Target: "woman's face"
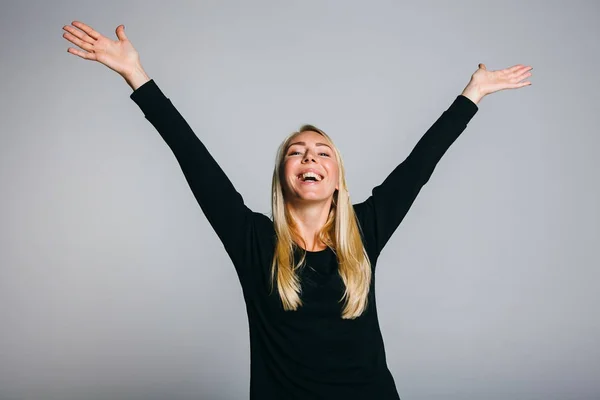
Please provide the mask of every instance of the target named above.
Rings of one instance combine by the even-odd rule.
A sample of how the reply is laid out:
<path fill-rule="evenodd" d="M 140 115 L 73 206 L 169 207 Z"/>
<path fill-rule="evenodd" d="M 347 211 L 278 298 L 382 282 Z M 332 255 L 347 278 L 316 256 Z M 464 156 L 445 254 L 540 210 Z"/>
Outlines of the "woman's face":
<path fill-rule="evenodd" d="M 313 131 L 304 131 L 293 137 L 285 152 L 283 163 L 283 173 L 282 186 L 286 201 L 321 201 L 331 199 L 338 186 L 338 161 L 334 152 L 323 135 Z"/>

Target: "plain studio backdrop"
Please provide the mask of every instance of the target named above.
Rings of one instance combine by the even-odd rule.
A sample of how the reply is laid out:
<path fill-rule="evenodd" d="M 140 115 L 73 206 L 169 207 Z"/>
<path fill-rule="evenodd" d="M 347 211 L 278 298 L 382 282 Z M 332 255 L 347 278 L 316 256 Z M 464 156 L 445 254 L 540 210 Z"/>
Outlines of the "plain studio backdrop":
<path fill-rule="evenodd" d="M 304 123 L 313 123 L 331 135 L 343 154 L 352 201 L 360 202 L 407 156 L 420 137 L 460 93 L 481 61 L 493 70 L 521 63 L 534 66 L 533 86 L 484 97 L 479 112 L 441 161 L 380 257 L 376 277 L 380 319 L 390 367 L 401 397 L 408 400 L 458 399 L 600 399 L 599 225 L 600 193 L 598 167 L 600 4 L 591 1 L 457 1 L 453 2 L 343 1 L 229 1 L 149 2 L 3 1 L 1 10 L 0 181 L 0 400 L 74 400 L 245 399 L 249 390 L 249 336 L 243 296 L 233 266 L 192 195 L 172 153 L 129 96 L 131 91 L 122 78 L 106 67 L 69 55 L 61 26 L 80 20 L 113 39 L 120 23 L 141 55 L 143 66 L 193 127 L 253 210 L 270 214 L 270 186 L 276 148 L 284 137 Z"/>

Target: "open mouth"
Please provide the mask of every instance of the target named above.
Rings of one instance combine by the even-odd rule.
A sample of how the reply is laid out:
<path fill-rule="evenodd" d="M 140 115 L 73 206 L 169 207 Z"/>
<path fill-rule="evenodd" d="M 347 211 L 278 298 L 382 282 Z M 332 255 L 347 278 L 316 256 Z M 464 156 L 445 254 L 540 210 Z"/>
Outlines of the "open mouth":
<path fill-rule="evenodd" d="M 323 180 L 325 178 L 324 177 L 320 175 L 313 172 L 309 172 L 298 175 L 297 177 L 301 182 L 306 183 L 317 183 Z"/>

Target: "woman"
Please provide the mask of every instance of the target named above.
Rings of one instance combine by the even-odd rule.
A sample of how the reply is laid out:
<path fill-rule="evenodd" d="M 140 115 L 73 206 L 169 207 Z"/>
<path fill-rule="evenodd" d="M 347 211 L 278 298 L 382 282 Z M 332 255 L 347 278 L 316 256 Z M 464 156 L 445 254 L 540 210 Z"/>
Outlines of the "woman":
<path fill-rule="evenodd" d="M 477 111 L 479 102 L 485 95 L 504 89 L 519 88 L 530 84 L 531 67 L 520 65 L 498 71 L 489 71 L 481 63 L 464 90 L 425 134 L 408 157 L 377 187 L 366 201 L 352 206 L 348 194 L 341 157 L 330 138 L 316 127 L 307 125 L 286 138 L 280 146 L 273 176 L 272 193 L 273 220 L 248 209 L 222 170 L 170 101 L 144 72 L 137 52 L 127 38 L 122 24 L 116 29 L 117 41 L 111 40 L 81 22 L 74 21 L 71 26 L 65 26 L 64 38 L 81 48 L 69 48 L 68 52 L 85 59 L 100 62 L 120 74 L 134 90 L 131 96 L 173 151 L 195 197 L 233 262 L 242 286 L 249 321 L 251 356 L 250 399 L 399 399 L 392 376 L 387 367 L 375 302 L 374 270 L 378 255 L 403 218 L 440 159 Z"/>

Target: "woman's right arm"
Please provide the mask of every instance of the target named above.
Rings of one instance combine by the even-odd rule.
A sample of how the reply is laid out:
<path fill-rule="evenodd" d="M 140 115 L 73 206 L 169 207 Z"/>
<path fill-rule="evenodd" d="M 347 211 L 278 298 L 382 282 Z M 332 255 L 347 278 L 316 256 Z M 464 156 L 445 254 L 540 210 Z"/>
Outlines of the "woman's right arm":
<path fill-rule="evenodd" d="M 153 125 L 170 148 L 175 156 L 190 187 L 197 201 L 211 225 L 223 243 L 226 249 L 234 261 L 241 261 L 233 258 L 239 258 L 242 250 L 246 245 L 245 237 L 252 214 L 251 210 L 245 205 L 242 196 L 238 193 L 229 179 L 207 149 L 172 103 L 163 93 L 156 84 L 154 80 L 150 80 L 131 93 L 131 98 L 140 108 L 149 122 Z"/>
<path fill-rule="evenodd" d="M 173 152 L 194 195 L 211 225 L 221 240 L 236 267 L 243 264 L 246 255 L 245 250 L 248 246 L 246 234 L 253 214 L 221 168 L 172 103 L 146 74 L 141 65 L 138 54 L 125 35 L 123 24 L 116 29 L 118 40 L 112 41 L 81 22 L 74 21 L 73 25 L 80 30 L 65 25 L 65 38 L 82 49 L 69 48 L 68 52 L 88 60 L 100 62 L 120 74 L 133 89 L 131 98 L 140 108 L 149 122 L 154 126 Z"/>

